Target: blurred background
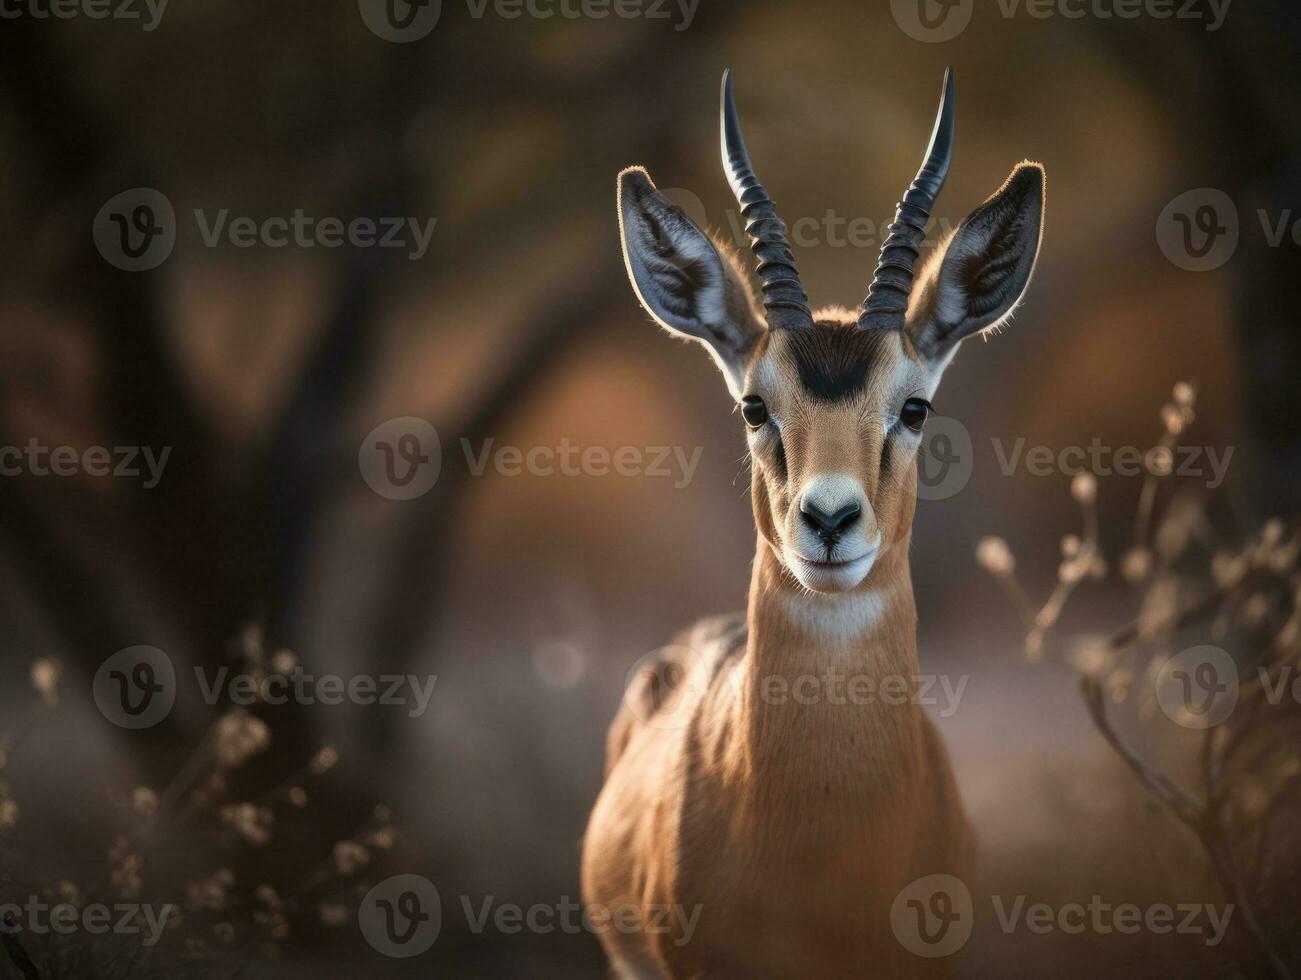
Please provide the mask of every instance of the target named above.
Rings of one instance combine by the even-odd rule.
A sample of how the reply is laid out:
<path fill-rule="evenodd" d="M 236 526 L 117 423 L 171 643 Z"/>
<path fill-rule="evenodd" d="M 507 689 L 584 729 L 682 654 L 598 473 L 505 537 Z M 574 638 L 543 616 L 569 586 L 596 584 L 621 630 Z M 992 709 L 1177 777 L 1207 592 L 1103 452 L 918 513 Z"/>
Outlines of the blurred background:
<path fill-rule="evenodd" d="M 1193 834 L 1147 798 L 1096 730 L 1061 659 L 1027 664 L 1021 622 L 973 556 L 983 535 L 1003 536 L 1036 598 L 1053 588 L 1063 535 L 1080 530 L 1069 472 L 1000 465 L 1013 446 L 1154 446 L 1173 383 L 1197 384 L 1194 443 L 1230 460 L 1223 483 L 1193 475 L 1193 488 L 1243 533 L 1269 516 L 1292 517 L 1301 494 L 1299 234 L 1301 124 L 1292 83 L 1301 60 L 1301 10 L 1284 0 L 1143 7 L 1119 17 L 1108 2 L 1046 7 L 991 0 L 637 5 L 317 2 L 72 5 L 55 17 L 41 0 L 5 0 L 0 36 L 0 444 L 171 449 L 160 478 L 38 474 L 25 463 L 0 479 L 0 802 L 0 884 L 13 891 L 121 888 L 187 905 L 174 945 L 199 964 L 239 957 L 247 976 L 603 976 L 599 943 L 585 932 L 476 929 L 464 909 L 577 901 L 580 835 L 600 785 L 605 733 L 632 665 L 697 617 L 743 607 L 754 543 L 741 423 L 708 356 L 666 338 L 639 308 L 622 269 L 614 207 L 615 173 L 637 163 L 722 240 L 737 244 L 739 220 L 718 161 L 718 82 L 730 65 L 753 163 L 795 236 L 801 275 L 814 305 L 862 301 L 886 224 L 924 151 L 945 65 L 956 70 L 958 142 L 935 233 L 954 227 L 1026 157 L 1047 167 L 1044 247 L 1027 301 L 1006 331 L 958 357 L 935 402 L 972 436 L 961 491 L 919 504 L 912 547 L 923 670 L 969 677 L 960 709 L 939 720 L 981 845 L 981 888 L 1035 902 L 1224 902 Z M 1190 936 L 1005 932 L 981 911 L 958 968 L 963 976 L 1234 974 L 1233 957 Z M 428 707 L 206 704 L 193 670 L 271 671 L 282 650 L 313 674 L 437 677 Z M 361 940 L 355 909 L 370 884 L 402 871 L 426 876 L 442 894 L 442 935 L 420 958 L 382 957 Z M 164 650 L 178 676 L 175 710 L 141 731 L 107 723 L 91 693 L 108 657 L 139 644 Z M 563 446 L 700 451 L 690 475 L 670 455 L 664 476 L 514 472 L 483 452 Z M 374 429 L 398 418 L 425 419 L 437 434 L 438 480 L 410 500 L 376 491 Z M 402 219 L 405 248 L 280 240 L 263 223 L 300 212 L 317 220 Z M 167 198 L 175 238 L 138 262 L 112 246 L 112 228 L 135 231 L 142 188 Z M 1143 478 L 1110 477 L 1099 489 L 1102 551 L 1114 558 L 1128 543 Z M 1126 621 L 1126 593 L 1100 582 L 1069 613 L 1083 630 Z M 249 740 L 232 761 L 212 761 L 231 716 Z M 212 226 L 243 217 L 262 229 L 245 242 Z"/>

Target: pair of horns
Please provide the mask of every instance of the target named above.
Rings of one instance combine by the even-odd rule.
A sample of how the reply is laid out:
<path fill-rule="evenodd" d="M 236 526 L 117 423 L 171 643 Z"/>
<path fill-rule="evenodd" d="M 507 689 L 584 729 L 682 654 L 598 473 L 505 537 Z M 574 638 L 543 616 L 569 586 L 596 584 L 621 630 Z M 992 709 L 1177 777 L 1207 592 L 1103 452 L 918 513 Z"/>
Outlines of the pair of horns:
<path fill-rule="evenodd" d="M 756 256 L 769 329 L 812 329 L 813 320 L 786 235 L 786 226 L 777 215 L 773 202 L 755 175 L 742 137 L 728 69 L 722 80 L 721 141 L 723 165 L 746 222 L 746 231 Z M 897 207 L 857 324 L 860 329 L 902 329 L 913 280 L 913 271 L 930 211 L 948 173 L 953 145 L 953 82 L 951 68 L 945 74 L 942 95 L 929 145 L 921 168 Z"/>

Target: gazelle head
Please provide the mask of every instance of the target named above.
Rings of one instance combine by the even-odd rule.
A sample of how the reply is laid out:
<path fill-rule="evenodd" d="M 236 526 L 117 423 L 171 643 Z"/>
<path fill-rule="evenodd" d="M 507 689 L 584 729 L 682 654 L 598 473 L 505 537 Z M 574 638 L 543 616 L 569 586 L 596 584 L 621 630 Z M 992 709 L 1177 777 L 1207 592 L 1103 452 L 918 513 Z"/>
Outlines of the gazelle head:
<path fill-rule="evenodd" d="M 740 131 L 728 73 L 723 78 L 721 131 L 723 164 L 743 214 L 762 285 L 763 315 L 739 263 L 658 192 L 644 168 L 628 168 L 619 175 L 617 195 L 625 266 L 642 305 L 668 332 L 703 342 L 719 366 L 746 423 L 752 466 L 752 495 L 758 529 L 786 569 L 808 590 L 839 593 L 859 587 L 887 551 L 906 548 L 915 506 L 917 475 L 915 461 L 932 396 L 961 339 L 993 330 L 1008 319 L 1030 281 L 1041 237 L 1046 177 L 1037 163 L 1017 165 L 1002 187 L 962 222 L 914 280 L 914 265 L 933 203 L 948 172 L 953 140 L 953 83 L 948 72 L 924 165 L 900 202 L 860 315 L 835 307 L 811 313 L 776 209 L 754 173 Z"/>

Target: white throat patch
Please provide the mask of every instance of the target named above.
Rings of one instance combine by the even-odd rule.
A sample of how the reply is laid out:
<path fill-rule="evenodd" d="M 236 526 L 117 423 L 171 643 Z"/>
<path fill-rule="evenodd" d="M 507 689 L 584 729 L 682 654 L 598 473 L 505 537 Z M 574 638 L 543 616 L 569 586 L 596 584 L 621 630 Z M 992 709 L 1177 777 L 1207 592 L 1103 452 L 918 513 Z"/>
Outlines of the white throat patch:
<path fill-rule="evenodd" d="M 792 623 L 803 632 L 819 642 L 834 644 L 849 644 L 857 641 L 874 630 L 883 617 L 890 596 L 888 589 L 874 589 L 866 591 L 841 594 L 817 595 L 794 591 L 786 593 L 787 613 Z"/>

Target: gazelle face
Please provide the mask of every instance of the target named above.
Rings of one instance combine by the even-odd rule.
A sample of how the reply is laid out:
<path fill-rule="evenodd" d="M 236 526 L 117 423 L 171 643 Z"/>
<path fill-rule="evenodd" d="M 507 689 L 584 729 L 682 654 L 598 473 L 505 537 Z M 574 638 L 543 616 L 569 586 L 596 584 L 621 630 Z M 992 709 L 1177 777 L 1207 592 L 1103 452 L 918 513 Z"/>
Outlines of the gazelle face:
<path fill-rule="evenodd" d="M 759 263 L 765 314 L 761 317 L 745 271 L 679 209 L 658 193 L 645 170 L 631 167 L 618 175 L 618 206 L 625 265 L 641 304 L 668 332 L 704 343 L 718 365 L 747 425 L 755 516 L 760 533 L 795 579 L 807 589 L 828 594 L 859 588 L 882 557 L 906 547 L 915 505 L 916 459 L 931 398 L 958 345 L 966 336 L 994 330 L 1010 316 L 1030 280 L 1041 240 L 1045 173 L 1033 162 L 1018 165 L 1001 188 L 965 219 L 913 282 L 913 269 L 929 210 L 947 171 L 953 131 L 953 86 L 948 75 L 929 150 L 896 215 L 861 315 L 837 308 L 811 314 L 775 207 L 753 173 L 741 136 L 726 75 L 723 88 L 723 158 Z"/>
<path fill-rule="evenodd" d="M 741 408 L 752 462 L 752 492 L 757 528 L 788 570 L 805 588 L 820 592 L 838 592 L 858 587 L 878 560 L 892 548 L 905 547 L 915 505 L 917 453 L 933 387 L 930 371 L 898 332 L 855 330 L 853 316 L 827 311 L 812 330 L 770 332 L 763 337 L 746 372 Z"/>

